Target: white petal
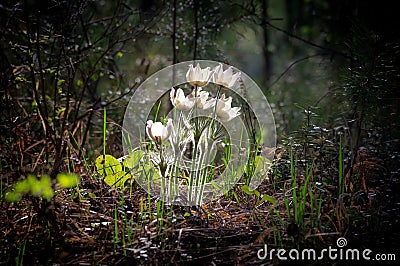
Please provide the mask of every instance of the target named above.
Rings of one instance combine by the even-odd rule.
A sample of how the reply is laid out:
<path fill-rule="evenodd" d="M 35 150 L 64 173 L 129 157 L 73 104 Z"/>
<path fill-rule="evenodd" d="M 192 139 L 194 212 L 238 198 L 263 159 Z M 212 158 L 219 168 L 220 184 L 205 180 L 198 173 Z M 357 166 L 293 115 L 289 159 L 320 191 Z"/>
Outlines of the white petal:
<path fill-rule="evenodd" d="M 202 70 L 202 79 L 200 80 L 205 81 L 209 81 L 210 76 L 211 72 L 210 67 L 206 67 L 206 68 Z"/>
<path fill-rule="evenodd" d="M 232 78 L 233 70 L 232 72 L 232 67 L 229 67 L 228 69 L 224 71 L 223 78 L 222 82 L 225 87 L 228 83 L 229 85 L 229 83 Z"/>
<path fill-rule="evenodd" d="M 204 102 L 201 109 L 204 109 L 205 110 L 215 106 L 215 99 L 210 99 L 212 100 L 208 100 L 207 102 Z"/>
<path fill-rule="evenodd" d="M 209 93 L 205 91 L 201 91 L 199 96 L 197 100 L 197 107 L 200 109 L 207 109 L 215 105 L 215 100 L 211 98 L 212 99 L 208 100 L 209 94 Z"/>
<path fill-rule="evenodd" d="M 214 68 L 214 72 L 213 74 L 215 75 L 213 75 L 215 83 L 216 83 L 220 80 L 223 75 L 223 66 L 221 62 L 219 65 Z"/>
<path fill-rule="evenodd" d="M 184 93 L 182 89 L 178 89 L 176 95 L 175 101 L 177 105 L 180 103 L 185 102 L 186 98 L 185 100 L 185 96 Z"/>
<path fill-rule="evenodd" d="M 240 77 L 241 73 L 239 72 L 237 73 L 235 73 L 232 77 L 229 83 L 227 84 L 229 88 L 233 87 L 239 77 Z"/>
<path fill-rule="evenodd" d="M 170 92 L 170 99 L 172 104 L 175 105 L 174 103 L 175 95 L 175 90 L 173 87 Z"/>
<path fill-rule="evenodd" d="M 194 71 L 193 66 L 191 63 L 189 66 L 189 69 L 187 73 L 186 74 L 186 79 L 188 82 L 193 81 L 194 75 Z"/>
<path fill-rule="evenodd" d="M 185 97 L 183 90 L 179 88 L 176 92 L 176 94 L 174 95 L 172 95 L 172 90 L 170 95 L 171 97 L 171 102 L 174 106 L 180 110 L 186 111 L 191 109 L 194 105 L 195 103 L 195 99 L 189 96 Z"/>
<path fill-rule="evenodd" d="M 220 119 L 222 121 L 226 122 L 231 120 L 239 115 L 240 107 L 231 107 L 232 99 L 232 97 L 228 97 L 227 99 L 224 93 L 222 96 L 221 94 L 221 99 L 218 100 L 217 105 L 216 111 L 217 115 Z"/>
<path fill-rule="evenodd" d="M 162 137 L 164 128 L 165 128 L 163 124 L 160 122 L 156 122 L 152 125 L 151 130 L 152 135 L 156 138 L 161 137 Z"/>
<path fill-rule="evenodd" d="M 199 64 L 197 64 L 194 70 L 194 75 L 192 81 L 200 81 L 201 79 L 201 72 L 202 72 Z"/>
<path fill-rule="evenodd" d="M 237 79 L 240 75 L 240 72 L 233 74 L 233 67 L 228 67 L 224 72 L 223 67 L 223 66 L 220 62 L 220 64 L 214 68 L 212 75 L 212 80 L 215 84 L 228 88 L 232 87 L 235 83 Z"/>
<path fill-rule="evenodd" d="M 151 139 L 155 140 L 151 129 L 153 125 L 153 121 L 152 120 L 148 120 L 146 124 L 146 132 Z"/>

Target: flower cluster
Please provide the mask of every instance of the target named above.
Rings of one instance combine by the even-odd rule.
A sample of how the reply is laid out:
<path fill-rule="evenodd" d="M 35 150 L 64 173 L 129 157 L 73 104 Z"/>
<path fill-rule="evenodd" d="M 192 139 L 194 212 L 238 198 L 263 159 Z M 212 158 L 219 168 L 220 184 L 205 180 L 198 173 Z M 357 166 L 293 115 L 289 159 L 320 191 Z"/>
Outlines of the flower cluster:
<path fill-rule="evenodd" d="M 198 109 L 208 109 L 214 106 L 215 104 L 215 100 L 213 99 L 208 100 L 209 96 L 208 92 L 204 91 L 203 92 L 201 88 L 197 88 L 197 89 L 192 91 L 189 95 L 185 96 L 183 90 L 179 88 L 175 91 L 174 87 L 173 89 L 172 87 L 170 94 L 170 99 L 172 104 L 178 109 L 183 111 L 187 111 L 192 109 L 195 105 L 196 104 Z"/>
<path fill-rule="evenodd" d="M 179 88 L 176 92 L 173 87 L 170 94 L 171 103 L 178 109 L 184 111 L 190 110 L 195 106 L 200 109 L 207 109 L 215 107 L 216 116 L 223 122 L 227 122 L 240 115 L 240 107 L 232 107 L 232 97 L 226 98 L 225 93 L 219 98 L 215 98 L 209 97 L 209 92 L 203 91 L 201 87 L 207 85 L 210 80 L 223 88 L 231 88 L 240 76 L 240 72 L 233 74 L 233 69 L 230 67 L 224 71 L 221 63 L 214 70 L 210 71 L 210 68 L 201 69 L 199 63 L 195 68 L 190 64 L 186 77 L 188 83 L 195 87 L 189 95 L 185 96 L 183 90 Z"/>
<path fill-rule="evenodd" d="M 212 163 L 217 153 L 221 152 L 218 146 L 230 136 L 220 122 L 219 124 L 215 119 L 221 122 L 228 122 L 239 116 L 241 107 L 232 107 L 232 97 L 220 91 L 233 88 L 242 73 L 236 71 L 231 67 L 224 70 L 222 63 L 214 68 L 207 67 L 202 69 L 198 63 L 196 66 L 190 65 L 186 75 L 186 81 L 194 88 L 187 96 L 182 88 L 172 88 L 170 92 L 170 101 L 179 114 L 176 124 L 169 118 L 166 123 L 148 120 L 146 124 L 146 131 L 147 135 L 155 145 L 150 150 L 149 157 L 153 164 L 158 168 L 161 179 L 162 194 L 165 199 L 173 200 L 180 195 L 178 182 L 185 182 L 188 187 L 187 192 L 187 203 L 201 205 L 203 193 L 209 174 L 208 166 Z M 184 181 L 178 179 L 180 169 L 179 165 L 183 165 L 188 171 L 188 179 Z M 214 84 L 215 96 L 211 96 L 212 93 L 204 89 L 210 83 Z M 208 116 L 199 115 L 200 110 L 207 110 Z"/>
<path fill-rule="evenodd" d="M 212 79 L 213 83 L 217 84 L 226 88 L 229 88 L 233 87 L 239 77 L 240 77 L 241 73 L 239 71 L 235 74 L 233 74 L 233 70 L 231 66 L 227 69 L 228 70 L 223 71 L 223 66 L 224 65 L 220 64 L 214 69 L 214 75 L 213 73 Z"/>
<path fill-rule="evenodd" d="M 193 65 L 189 65 L 189 69 L 186 74 L 186 78 L 189 83 L 190 84 L 195 87 L 203 87 L 207 85 L 210 80 L 214 83 L 228 89 L 234 86 L 241 74 L 240 72 L 233 74 L 233 69 L 230 65 L 224 72 L 223 66 L 221 63 L 212 70 L 208 67 L 202 70 L 198 63 L 194 69 Z"/>
<path fill-rule="evenodd" d="M 183 111 L 187 111 L 191 110 L 195 107 L 202 110 L 210 109 L 214 107 L 216 117 L 220 119 L 223 122 L 227 122 L 240 115 L 240 107 L 232 107 L 232 97 L 226 97 L 224 93 L 220 97 L 214 98 L 210 97 L 210 93 L 201 89 L 208 84 L 210 80 L 221 87 L 226 89 L 232 87 L 240 76 L 240 72 L 233 74 L 233 69 L 230 67 L 224 71 L 221 63 L 211 71 L 209 67 L 202 69 L 198 63 L 195 68 L 194 66 L 189 64 L 189 69 L 186 75 L 187 82 L 195 87 L 192 92 L 186 96 L 181 88 L 176 89 L 172 87 L 170 94 L 170 99 L 173 106 L 179 110 Z M 146 133 L 155 143 L 159 144 L 169 138 L 174 128 L 173 129 L 172 119 L 169 118 L 165 126 L 160 122 L 147 121 L 146 128 Z"/>
<path fill-rule="evenodd" d="M 232 87 L 240 76 L 240 72 L 233 74 L 233 68 L 230 67 L 224 71 L 221 63 L 211 71 L 209 67 L 202 69 L 198 63 L 195 68 L 194 66 L 189 64 L 189 69 L 186 75 L 187 82 L 195 87 L 192 92 L 186 96 L 181 88 L 176 89 L 172 87 L 170 94 L 170 99 L 173 106 L 179 110 L 183 111 L 187 111 L 191 110 L 195 107 L 202 110 L 214 108 L 217 119 L 218 118 L 223 122 L 227 122 L 240 115 L 240 107 L 232 107 L 232 97 L 226 97 L 224 93 L 220 97 L 214 98 L 210 97 L 210 93 L 202 89 L 202 87 L 206 86 L 210 81 L 215 84 L 223 88 L 227 89 Z M 165 126 L 160 122 L 147 121 L 146 130 L 147 135 L 156 143 L 159 144 L 169 138 L 173 130 L 172 118 L 168 120 Z"/>

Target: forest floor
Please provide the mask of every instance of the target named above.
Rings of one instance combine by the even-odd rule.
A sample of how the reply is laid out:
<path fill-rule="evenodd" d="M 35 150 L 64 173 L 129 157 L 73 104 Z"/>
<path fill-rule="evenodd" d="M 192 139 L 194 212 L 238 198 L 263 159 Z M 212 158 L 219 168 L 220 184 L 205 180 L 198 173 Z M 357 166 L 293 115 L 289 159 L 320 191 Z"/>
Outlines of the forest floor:
<path fill-rule="evenodd" d="M 337 248 L 337 238 L 344 237 L 347 241 L 347 248 L 371 249 L 374 253 L 395 254 L 396 261 L 400 259 L 400 249 L 398 228 L 400 213 L 399 179 L 394 178 L 382 182 L 377 174 L 369 176 L 366 189 L 343 194 L 339 200 L 334 195 L 335 187 L 326 187 L 319 216 L 314 219 L 307 203 L 306 210 L 303 215 L 304 221 L 300 226 L 291 221 L 291 213 L 286 205 L 284 187 L 290 186 L 291 180 L 267 180 L 257 189 L 263 195 L 272 195 L 275 201 L 260 201 L 259 196 L 246 194 L 238 186 L 228 194 L 215 201 L 197 208 L 162 205 L 156 198 L 150 198 L 144 190 L 134 184 L 131 190 L 120 191 L 110 187 L 86 170 L 81 173 L 81 181 L 79 189 L 64 189 L 56 192 L 56 196 L 49 202 L 30 195 L 15 203 L 10 203 L 2 200 L 0 216 L 1 239 L 0 264 L 33 265 L 100 265 L 121 264 L 162 265 L 277 265 L 285 261 L 278 261 L 275 251 L 273 258 L 260 259 L 257 254 L 267 248 L 268 252 L 275 248 L 290 248 L 319 250 L 330 247 Z M 338 260 L 331 260 L 326 256 L 319 261 L 308 260 L 301 262 L 307 264 L 321 264 L 348 263 Z M 302 176 L 298 176 L 300 184 Z"/>

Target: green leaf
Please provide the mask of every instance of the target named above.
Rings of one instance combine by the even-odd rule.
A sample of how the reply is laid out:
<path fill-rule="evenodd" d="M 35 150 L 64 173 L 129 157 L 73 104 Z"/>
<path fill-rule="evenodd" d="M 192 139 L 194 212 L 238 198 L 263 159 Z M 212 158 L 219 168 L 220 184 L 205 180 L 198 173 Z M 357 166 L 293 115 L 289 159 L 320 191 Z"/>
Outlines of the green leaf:
<path fill-rule="evenodd" d="M 131 175 L 122 171 L 114 174 L 108 175 L 104 178 L 105 183 L 109 184 L 108 185 L 113 187 L 120 188 L 124 186 L 125 181 L 132 177 L 131 176 Z"/>
<path fill-rule="evenodd" d="M 16 202 L 20 201 L 22 197 L 22 193 L 17 192 L 13 191 L 14 192 L 10 192 L 6 193 L 5 197 L 6 201 L 11 202 Z"/>
<path fill-rule="evenodd" d="M 267 201 L 268 201 L 275 205 L 277 202 L 277 200 L 272 197 L 267 195 L 263 195 L 261 200 L 262 202 Z"/>
<path fill-rule="evenodd" d="M 59 79 L 57 82 L 57 86 L 59 87 L 60 85 L 61 87 L 63 83 L 64 85 L 65 81 L 64 79 Z"/>
<path fill-rule="evenodd" d="M 106 156 L 100 155 L 102 156 L 97 157 L 95 161 L 97 171 L 102 177 L 106 177 L 106 176 L 115 174 L 123 171 L 121 163 L 114 157 L 110 155 L 104 155 Z"/>
<path fill-rule="evenodd" d="M 16 193 L 20 193 L 24 194 L 29 192 L 31 187 L 30 186 L 30 185 L 26 178 L 25 180 L 18 181 L 15 185 L 15 191 Z"/>
<path fill-rule="evenodd" d="M 44 187 L 42 193 L 42 195 L 41 196 L 48 201 L 52 200 L 50 199 L 53 198 L 54 194 L 54 192 L 52 188 L 50 187 Z"/>
<path fill-rule="evenodd" d="M 144 156 L 144 152 L 140 150 L 133 152 L 123 161 L 123 165 L 127 168 L 131 169 L 134 168 L 138 165 L 139 165 L 140 161 L 143 157 Z"/>
<path fill-rule="evenodd" d="M 131 174 L 125 172 L 120 162 L 114 157 L 110 155 L 104 155 L 106 156 L 100 155 L 102 156 L 97 157 L 95 161 L 97 172 L 104 178 L 104 182 L 111 186 L 118 188 L 123 187 L 126 180 L 132 178 Z"/>
<path fill-rule="evenodd" d="M 40 182 L 39 180 L 41 187 L 42 185 L 44 189 L 50 187 L 51 189 L 51 180 L 50 176 L 46 175 L 44 175 L 40 178 Z"/>
<path fill-rule="evenodd" d="M 123 57 L 123 54 L 120 50 L 117 54 L 118 59 L 119 58 Z"/>
<path fill-rule="evenodd" d="M 46 199 L 46 200 L 50 200 L 54 195 L 54 192 L 51 186 L 51 180 L 50 176 L 46 175 L 44 175 L 38 180 L 35 176 L 32 175 L 28 176 L 28 182 L 30 186 L 32 196 L 42 197 Z"/>
<path fill-rule="evenodd" d="M 43 190 L 40 182 L 35 176 L 31 175 L 29 175 L 27 179 L 28 184 L 30 188 L 30 190 L 33 196 L 41 196 Z"/>
<path fill-rule="evenodd" d="M 57 183 L 59 183 L 62 188 L 72 188 L 78 186 L 80 179 L 78 175 L 71 173 L 61 173 L 56 176 Z"/>
<path fill-rule="evenodd" d="M 51 179 L 49 175 L 44 175 L 39 179 L 33 175 L 27 175 L 29 176 L 25 179 L 17 182 L 14 187 L 14 191 L 10 192 L 6 194 L 6 200 L 14 202 L 20 200 L 24 194 L 30 193 L 34 196 L 38 197 L 42 197 L 47 200 L 51 200 L 54 195 L 53 189 L 51 185 Z"/>
<path fill-rule="evenodd" d="M 241 187 L 242 191 L 244 191 L 246 194 L 251 195 L 256 195 L 258 197 L 260 196 L 260 192 L 257 190 L 251 190 L 248 185 L 244 185 Z"/>

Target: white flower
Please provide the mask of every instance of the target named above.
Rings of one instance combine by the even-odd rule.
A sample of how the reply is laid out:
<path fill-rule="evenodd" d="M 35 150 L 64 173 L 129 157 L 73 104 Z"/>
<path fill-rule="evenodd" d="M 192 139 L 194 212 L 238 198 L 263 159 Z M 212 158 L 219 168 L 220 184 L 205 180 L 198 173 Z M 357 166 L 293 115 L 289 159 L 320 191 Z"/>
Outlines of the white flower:
<path fill-rule="evenodd" d="M 212 98 L 208 100 L 209 94 L 208 92 L 202 91 L 198 97 L 197 100 L 197 107 L 200 109 L 208 109 L 215 106 L 215 99 Z"/>
<path fill-rule="evenodd" d="M 197 92 L 194 89 L 192 92 L 188 97 L 192 98 L 196 100 L 197 108 L 205 110 L 206 109 L 208 109 L 214 106 L 215 104 L 215 99 L 211 98 L 210 100 L 209 97 L 209 92 L 205 91 L 202 91 L 202 89 L 198 87 Z"/>
<path fill-rule="evenodd" d="M 232 99 L 232 97 L 225 98 L 225 94 L 222 94 L 221 98 L 219 99 L 218 100 L 216 108 L 216 112 L 217 116 L 221 121 L 226 122 L 231 120 L 236 117 L 240 115 L 240 107 L 231 107 Z"/>
<path fill-rule="evenodd" d="M 221 63 L 216 67 L 214 68 L 212 80 L 214 84 L 220 85 L 226 88 L 230 88 L 233 87 L 238 78 L 240 77 L 241 73 L 239 72 L 233 74 L 233 69 L 231 66 L 223 72 L 223 66 Z"/>
<path fill-rule="evenodd" d="M 191 109 L 193 107 L 196 102 L 195 96 L 189 95 L 186 97 L 185 97 L 183 90 L 179 88 L 176 92 L 176 94 L 175 95 L 175 90 L 176 89 L 172 88 L 170 95 L 171 102 L 174 106 L 180 110 L 186 111 Z"/>
<path fill-rule="evenodd" d="M 172 119 L 168 119 L 167 125 L 165 126 L 160 122 L 155 122 L 155 124 L 152 120 L 148 120 L 146 124 L 146 131 L 149 137 L 154 141 L 159 144 L 169 138 L 173 130 L 173 128 Z"/>
<path fill-rule="evenodd" d="M 209 67 L 204 68 L 206 69 L 201 69 L 199 63 L 194 69 L 192 63 L 191 65 L 190 63 L 188 72 L 186 74 L 186 78 L 189 83 L 193 86 L 201 87 L 205 86 L 209 82 L 212 72 Z"/>

